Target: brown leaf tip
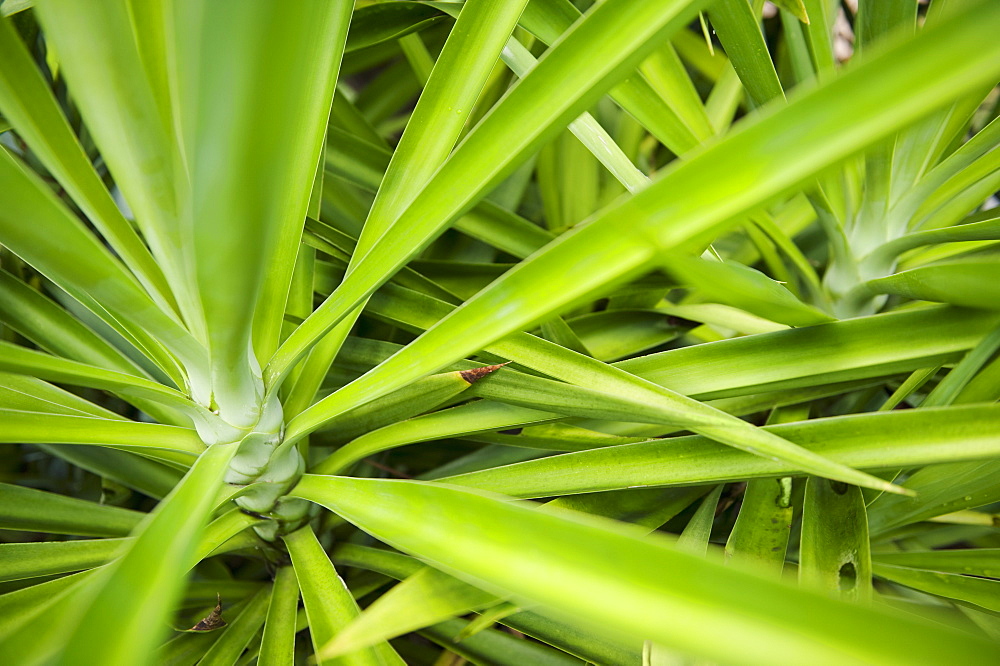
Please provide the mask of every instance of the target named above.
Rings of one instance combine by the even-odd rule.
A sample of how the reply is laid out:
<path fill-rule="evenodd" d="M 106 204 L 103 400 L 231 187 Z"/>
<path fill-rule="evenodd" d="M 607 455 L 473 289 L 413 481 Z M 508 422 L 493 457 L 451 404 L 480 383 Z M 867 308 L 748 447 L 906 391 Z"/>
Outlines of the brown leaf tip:
<path fill-rule="evenodd" d="M 217 604 L 210 614 L 201 620 L 188 631 L 193 632 L 208 632 L 216 630 L 226 626 L 227 622 L 222 617 L 222 611 L 221 596 L 217 594 Z"/>
<path fill-rule="evenodd" d="M 460 372 L 460 376 L 470 385 L 510 363 L 509 361 L 505 363 L 480 367 Z"/>

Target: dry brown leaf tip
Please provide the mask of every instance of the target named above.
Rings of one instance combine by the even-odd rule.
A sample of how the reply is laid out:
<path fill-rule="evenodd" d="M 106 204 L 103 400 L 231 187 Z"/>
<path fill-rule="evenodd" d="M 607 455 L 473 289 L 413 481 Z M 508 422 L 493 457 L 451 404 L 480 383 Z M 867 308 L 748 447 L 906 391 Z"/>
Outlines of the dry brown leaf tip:
<path fill-rule="evenodd" d="M 221 595 L 217 595 L 217 604 L 213 610 L 205 617 L 200 620 L 192 627 L 187 631 L 194 632 L 210 632 L 224 627 L 228 624 L 222 617 L 222 610 Z"/>
<path fill-rule="evenodd" d="M 469 384 L 473 384 L 477 381 L 503 367 L 510 362 L 505 363 L 480 367 L 460 372 L 460 376 Z"/>

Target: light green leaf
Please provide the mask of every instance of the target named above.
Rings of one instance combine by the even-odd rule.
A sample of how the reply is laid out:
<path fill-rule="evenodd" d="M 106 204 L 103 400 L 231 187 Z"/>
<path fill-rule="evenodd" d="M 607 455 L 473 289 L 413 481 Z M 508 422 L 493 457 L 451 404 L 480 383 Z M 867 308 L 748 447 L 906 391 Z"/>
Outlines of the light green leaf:
<path fill-rule="evenodd" d="M 654 6 L 630 0 L 613 0 L 598 6 L 572 28 L 534 69 L 513 87 L 503 100 L 467 137 L 392 227 L 396 232 L 383 235 L 362 258 L 348 281 L 288 338 L 268 365 L 267 383 L 275 384 L 309 348 L 363 298 L 367 297 L 384 277 L 411 257 L 445 226 L 512 171 L 518 163 L 599 98 L 614 81 L 621 78 L 652 48 L 655 36 L 672 32 L 692 13 L 691 3 L 683 0 Z M 377 263 L 377 277 L 372 270 Z"/>
<path fill-rule="evenodd" d="M 774 4 L 790 13 L 805 24 L 809 24 L 810 20 L 803 0 L 774 0 Z"/>
<path fill-rule="evenodd" d="M 133 271 L 162 307 L 169 310 L 175 307 L 173 297 L 162 273 L 142 241 L 121 214 L 79 143 L 52 94 L 10 21 L 2 20 L 0 24 L 0 59 L 5 65 L 0 71 L 0 109 L 40 160 L 80 206 L 125 263 Z"/>
<path fill-rule="evenodd" d="M 705 399 L 765 390 L 775 390 L 894 374 L 958 360 L 963 352 L 973 347 L 1000 322 L 995 314 L 954 308 L 945 309 L 929 308 L 859 318 L 835 323 L 728 340 L 667 351 L 621 362 L 617 367 L 687 395 Z"/>
<path fill-rule="evenodd" d="M 496 603 L 501 600 L 494 594 L 480 590 L 447 574 L 430 567 L 424 567 L 394 587 L 382 596 L 334 637 L 319 653 L 324 658 L 332 658 L 446 620 Z"/>
<path fill-rule="evenodd" d="M 316 473 L 323 474 L 334 473 L 370 454 L 408 444 L 459 435 L 510 428 L 552 419 L 559 417 L 548 412 L 487 401 L 478 401 L 388 425 L 359 437 L 321 461 L 312 469 Z"/>
<path fill-rule="evenodd" d="M 0 443 L 41 443 L 92 444 L 136 450 L 166 460 L 189 464 L 206 448 L 194 429 L 148 423 L 105 419 L 86 416 L 71 416 L 0 409 L 0 414 L 4 427 L 0 434 Z"/>
<path fill-rule="evenodd" d="M 0 314 L 5 324 L 47 351 L 70 359 L 129 374 L 142 374 L 135 364 L 108 342 L 54 302 L 37 291 L 30 288 L 7 271 L 0 270 Z"/>
<path fill-rule="evenodd" d="M 171 18 L 179 28 L 168 35 L 173 103 L 187 181 L 179 183 L 180 226 L 187 260 L 192 268 L 210 352 L 212 396 L 225 421 L 241 427 L 256 422 L 263 391 L 248 354 L 255 308 L 264 282 L 274 282 L 281 294 L 266 301 L 271 329 L 263 333 L 265 359 L 274 347 L 310 194 L 310 186 L 318 163 L 352 5 L 345 0 L 284 7 L 240 4 L 237 8 L 197 2 L 174 2 Z M 218 160 L 225 154 L 227 168 L 220 168 Z"/>
<path fill-rule="evenodd" d="M 532 612 L 524 611 L 504 618 L 503 623 L 549 644 L 557 646 L 593 663 L 634 663 L 641 655 L 641 643 L 636 641 L 622 643 L 599 638 L 592 633 L 550 619 Z M 403 579 L 419 571 L 422 565 L 411 557 L 396 552 L 351 544 L 341 544 L 334 550 L 333 557 L 336 562 L 378 571 L 398 579 Z M 468 631 L 470 624 L 462 631 Z"/>
<path fill-rule="evenodd" d="M 17 630 L 31 623 L 36 622 L 38 617 L 48 614 L 47 621 L 53 613 L 47 612 L 50 608 L 57 607 L 68 597 L 70 593 L 94 573 L 87 571 L 57 578 L 53 580 L 17 590 L 0 596 L 0 643 Z"/>
<path fill-rule="evenodd" d="M 343 414 L 337 414 L 333 419 L 324 413 L 325 404 L 320 402 L 299 415 L 288 424 L 283 443 L 288 446 L 321 426 L 325 428 L 336 428 L 341 431 L 338 436 L 347 439 L 386 424 L 395 425 L 410 417 L 432 409 L 464 392 L 482 378 L 497 370 L 501 366 L 480 366 L 469 369 L 430 376 L 383 398 L 360 406 Z"/>
<path fill-rule="evenodd" d="M 717 660 L 742 661 L 758 659 L 773 663 L 843 664 L 845 658 L 902 664 L 915 659 L 953 659 L 958 651 L 967 652 L 969 659 L 986 659 L 998 649 L 986 641 L 876 610 L 850 606 L 678 551 L 663 539 L 645 538 L 618 523 L 575 514 L 543 512 L 505 498 L 428 483 L 306 476 L 296 489 L 296 495 L 319 502 L 396 547 L 412 552 L 468 581 L 545 606 L 555 616 L 579 622 L 599 632 L 648 637 L 664 645 Z M 741 637 L 740 641 L 718 641 L 718 632 Z M 527 538 L 534 546 L 529 550 L 519 546 Z"/>
<path fill-rule="evenodd" d="M 708 299 L 745 310 L 768 320 L 794 326 L 805 326 L 833 321 L 832 317 L 799 300 L 786 288 L 758 271 L 737 262 L 721 262 L 681 256 L 673 256 L 664 261 L 664 267 L 684 284 L 695 288 Z"/>
<path fill-rule="evenodd" d="M 174 173 L 179 159 L 177 147 L 171 143 L 171 118 L 166 117 L 165 91 L 159 90 L 146 74 L 157 66 L 142 56 L 152 47 L 147 39 L 137 40 L 136 29 L 154 25 L 150 23 L 133 24 L 128 2 L 89 3 L 85 6 L 63 0 L 41 2 L 36 10 L 48 41 L 59 55 L 61 72 L 74 92 L 74 99 L 90 133 L 101 147 L 101 155 L 134 214 L 137 225 L 167 279 L 183 315 L 196 332 L 200 320 L 192 282 L 182 257 L 176 195 L 180 189 Z"/>
<path fill-rule="evenodd" d="M 786 476 L 795 471 L 791 466 L 716 444 L 698 436 L 649 441 L 572 453 L 449 477 L 446 482 L 521 497 L 539 497 L 635 487 L 715 483 L 753 478 Z M 850 415 L 764 427 L 803 446 L 844 463 L 867 469 L 889 469 L 955 461 L 988 459 L 1000 450 L 996 438 L 1000 428 L 1000 406 L 969 406 Z M 918 492 L 918 497 L 893 501 L 888 494 L 879 499 L 887 513 L 872 523 L 873 533 L 889 527 L 888 518 L 899 512 L 908 517 L 924 510 L 943 513 L 965 507 L 943 508 L 937 503 L 952 498 L 951 486 L 939 490 L 949 494 L 931 500 L 920 486 L 908 481 L 907 487 Z M 992 462 L 954 463 L 967 469 L 965 478 L 981 483 L 984 492 L 997 484 L 974 471 Z M 955 482 L 955 499 L 963 496 L 972 488 Z M 977 495 L 964 506 L 977 506 L 993 500 Z"/>
<path fill-rule="evenodd" d="M 181 393 L 145 378 L 92 366 L 82 363 L 61 358 L 0 341 L 0 371 L 22 374 L 62 383 L 106 390 L 117 394 L 126 399 L 133 396 L 141 401 L 158 402 L 190 414 L 196 419 L 210 419 L 208 410 L 192 402 Z"/>
<path fill-rule="evenodd" d="M 536 319 L 538 315 L 593 291 L 597 287 L 635 272 L 654 256 L 647 232 L 666 247 L 690 239 L 805 178 L 822 167 L 916 117 L 920 108 L 929 110 L 945 102 L 948 94 L 955 94 L 952 67 L 966 67 L 972 60 L 950 63 L 947 75 L 939 68 L 940 78 L 929 78 L 927 69 L 943 64 L 937 54 L 913 81 L 900 85 L 914 70 L 911 59 L 928 53 L 920 44 L 951 45 L 944 51 L 951 55 L 969 44 L 974 32 L 984 25 L 981 8 L 974 13 L 963 13 L 924 32 L 916 39 L 872 59 L 840 79 L 751 124 L 661 177 L 656 184 L 603 215 L 600 221 L 576 228 L 466 303 L 462 308 L 373 372 L 334 395 L 344 407 L 375 398 L 436 368 L 423 368 L 412 359 L 455 359 Z M 710 202 L 700 202 L 692 194 L 704 180 L 702 169 L 718 174 L 713 161 L 722 157 L 746 159 L 752 154 L 757 157 L 749 160 L 761 170 L 749 175 L 732 173 L 733 197 L 719 199 L 717 177 Z M 819 128 L 840 123 L 835 119 L 842 113 L 867 119 L 836 141 Z M 795 150 L 774 163 L 773 137 L 778 129 L 788 133 L 796 131 Z M 380 246 L 392 254 L 390 233 L 365 257 L 383 273 L 386 263 L 378 257 Z M 357 299 L 343 297 L 347 280 L 326 305 L 336 302 L 345 310 Z M 624 236 L 616 217 L 628 216 L 637 235 Z M 784 122 L 785 114 L 801 119 L 802 112 L 815 117 L 817 123 Z M 666 192 L 686 191 L 689 195 L 682 200 L 661 201 Z M 353 274 L 356 283 L 364 283 L 363 262 Z M 308 322 L 298 330 L 302 339 L 311 336 Z M 323 307 L 312 316 L 317 324 L 327 316 Z M 501 326 L 496 325 L 495 313 L 505 308 Z M 702 204 L 714 206 L 714 216 L 706 216 Z M 603 259 L 606 252 L 619 258 L 612 265 Z M 973 59 L 982 56 L 982 50 L 963 55 Z M 543 282 L 549 291 L 543 296 L 537 288 Z M 274 367 L 285 367 L 279 353 Z M 690 205 L 689 218 L 679 209 Z M 520 300 L 531 290 L 531 301 Z M 758 144 L 758 135 L 771 138 Z M 940 87 L 932 95 L 931 82 Z M 855 88 L 854 81 L 870 84 Z M 728 434 L 714 430 L 713 437 Z M 634 224 L 644 218 L 647 226 Z M 460 189 L 450 182 L 452 192 Z M 289 351 L 297 344 L 288 342 Z"/>
<path fill-rule="evenodd" d="M 0 188 L 18 196 L 7 197 L 0 216 L 0 241 L 11 250 L 62 288 L 120 333 L 181 385 L 174 360 L 167 349 L 178 357 L 185 365 L 196 369 L 203 362 L 204 352 L 188 332 L 174 319 L 162 311 L 145 292 L 140 284 L 95 236 L 57 200 L 52 192 L 38 177 L 22 168 L 6 150 L 0 150 Z M 62 249 L 68 246 L 75 248 L 71 258 Z"/>

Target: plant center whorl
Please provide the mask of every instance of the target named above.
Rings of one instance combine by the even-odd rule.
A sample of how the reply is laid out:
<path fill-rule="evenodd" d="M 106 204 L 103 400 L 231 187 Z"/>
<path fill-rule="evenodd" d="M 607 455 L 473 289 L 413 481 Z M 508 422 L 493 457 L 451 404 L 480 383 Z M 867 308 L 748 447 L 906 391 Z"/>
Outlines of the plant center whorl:
<path fill-rule="evenodd" d="M 265 404 L 257 424 L 236 444 L 238 448 L 231 461 L 225 479 L 228 484 L 241 487 L 234 500 L 243 510 L 269 520 L 253 527 L 258 535 L 267 540 L 273 540 L 281 535 L 299 528 L 310 519 L 310 502 L 285 497 L 298 482 L 305 470 L 305 461 L 295 445 L 283 445 L 284 422 L 280 403 L 275 397 Z"/>

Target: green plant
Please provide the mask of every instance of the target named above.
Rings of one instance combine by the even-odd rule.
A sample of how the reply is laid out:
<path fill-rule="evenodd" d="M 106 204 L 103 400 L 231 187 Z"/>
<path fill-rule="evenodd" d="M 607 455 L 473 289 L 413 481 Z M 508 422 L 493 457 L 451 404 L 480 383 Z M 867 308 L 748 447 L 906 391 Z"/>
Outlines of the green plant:
<path fill-rule="evenodd" d="M 985 203 L 999 187 L 1000 4 L 986 0 L 936 0 L 925 11 L 912 0 L 863 0 L 853 21 L 856 53 L 845 66 L 835 56 L 833 32 L 840 1 L 788 0 L 762 25 L 759 1 L 735 0 L 476 0 L 440 2 L 125 0 L 6 0 L 0 25 L 0 442 L 6 442 L 0 507 L 0 651 L 6 664 L 185 664 L 448 664 L 695 663 L 841 664 L 996 663 L 1000 656 L 1000 543 L 995 525 L 1000 480 L 1000 216 Z M 698 16 L 719 43 L 704 42 Z"/>

